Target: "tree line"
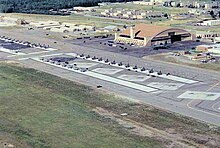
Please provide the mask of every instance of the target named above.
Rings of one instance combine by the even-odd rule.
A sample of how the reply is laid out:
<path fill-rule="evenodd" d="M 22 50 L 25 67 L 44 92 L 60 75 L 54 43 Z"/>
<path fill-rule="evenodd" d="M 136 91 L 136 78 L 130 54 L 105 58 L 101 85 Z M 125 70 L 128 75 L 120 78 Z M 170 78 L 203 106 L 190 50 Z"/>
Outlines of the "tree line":
<path fill-rule="evenodd" d="M 45 14 L 49 14 L 49 10 L 53 9 L 54 10 L 71 8 L 75 6 L 94 6 L 101 2 L 122 2 L 126 0 L 0 0 L 0 12 L 6 13 L 10 13 L 14 12 L 19 13 L 32 13 Z M 132 0 L 128 0 L 130 1 Z"/>

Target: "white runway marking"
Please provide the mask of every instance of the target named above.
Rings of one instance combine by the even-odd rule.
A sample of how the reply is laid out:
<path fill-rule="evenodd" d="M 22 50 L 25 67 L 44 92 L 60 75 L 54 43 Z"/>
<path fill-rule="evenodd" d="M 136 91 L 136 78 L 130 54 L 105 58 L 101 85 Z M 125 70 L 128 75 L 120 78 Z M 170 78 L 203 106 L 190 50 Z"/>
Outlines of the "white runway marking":
<path fill-rule="evenodd" d="M 171 75 L 167 75 L 169 76 L 162 74 L 164 75 L 156 75 L 159 77 L 171 80 L 180 82 L 190 84 L 197 83 L 198 81 L 188 79 L 176 76 Z"/>
<path fill-rule="evenodd" d="M 138 82 L 142 82 L 150 78 L 150 77 L 142 75 L 121 75 L 117 78 L 129 81 Z"/>
<path fill-rule="evenodd" d="M 63 53 L 58 53 L 56 54 L 52 54 L 40 56 L 41 57 L 45 57 L 56 56 L 63 55 Z"/>
<path fill-rule="evenodd" d="M 107 74 L 112 75 L 117 73 L 121 71 L 123 71 L 123 69 L 119 69 L 105 68 L 97 68 L 91 71 L 103 74 Z"/>
<path fill-rule="evenodd" d="M 179 83 L 163 83 L 157 82 L 153 82 L 147 85 L 148 86 L 156 88 L 163 90 L 176 90 L 184 85 L 185 84 Z"/>
<path fill-rule="evenodd" d="M 98 65 L 98 63 L 94 63 L 82 62 L 75 62 L 72 64 L 69 65 L 74 65 L 75 63 L 76 67 L 83 68 L 88 68 Z"/>
<path fill-rule="evenodd" d="M 21 61 L 24 60 L 28 60 L 30 58 L 21 58 L 17 60 Z"/>
<path fill-rule="evenodd" d="M 178 98 L 187 99 L 193 99 L 198 100 L 196 99 L 201 100 L 215 100 L 219 98 L 220 97 L 220 93 L 205 92 L 193 91 L 187 91 L 185 92 L 179 96 L 178 97 Z"/>
<path fill-rule="evenodd" d="M 76 57 L 78 55 L 75 53 L 65 53 L 65 55 L 73 56 Z"/>
<path fill-rule="evenodd" d="M 43 50 L 51 51 L 55 51 L 59 49 L 51 48 L 47 48 Z"/>
<path fill-rule="evenodd" d="M 49 51 L 38 51 L 40 52 L 36 52 L 28 53 L 27 55 L 39 54 L 44 53 L 51 52 Z"/>
<path fill-rule="evenodd" d="M 131 88 L 132 88 L 143 91 L 148 92 L 156 91 L 158 89 L 156 89 L 142 85 L 126 81 L 122 80 L 112 77 L 96 73 L 95 73 L 91 71 L 87 71 L 86 74 L 90 76 L 104 80 L 110 82 L 125 86 Z"/>
<path fill-rule="evenodd" d="M 33 60 L 47 64 L 57 67 L 65 69 L 71 71 L 85 75 L 93 77 L 99 79 L 113 83 L 117 84 L 131 88 L 142 91 L 147 92 L 152 92 L 158 90 L 154 88 L 153 88 L 138 84 L 134 83 L 119 79 L 109 76 L 108 76 L 101 74 L 91 71 L 81 72 L 83 71 L 78 70 L 70 69 L 66 67 L 62 67 L 61 65 L 55 65 L 47 62 L 47 63 L 42 61 L 37 58 L 32 58 Z"/>

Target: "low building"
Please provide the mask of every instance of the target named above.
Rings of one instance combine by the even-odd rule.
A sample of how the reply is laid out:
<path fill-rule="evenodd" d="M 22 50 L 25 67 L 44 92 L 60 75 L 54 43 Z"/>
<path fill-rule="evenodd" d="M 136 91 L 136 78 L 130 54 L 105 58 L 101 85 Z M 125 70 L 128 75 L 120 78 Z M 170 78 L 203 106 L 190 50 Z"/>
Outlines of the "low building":
<path fill-rule="evenodd" d="M 134 1 L 133 4 L 146 5 L 154 5 L 154 3 L 150 1 Z"/>
<path fill-rule="evenodd" d="M 196 47 L 196 51 L 207 52 L 216 54 L 220 54 L 220 44 L 214 44 L 210 45 L 200 45 Z"/>
<path fill-rule="evenodd" d="M 101 16 L 110 17 L 114 17 L 122 19 L 143 19 L 149 16 L 149 15 L 153 17 L 160 17 L 165 16 L 161 13 L 155 13 L 157 12 L 151 13 L 152 11 L 136 10 L 120 9 L 115 9 L 111 8 L 111 9 L 103 11 L 102 13 L 101 11 Z"/>
<path fill-rule="evenodd" d="M 196 31 L 196 37 L 202 39 L 213 39 L 217 37 L 219 37 L 219 33 L 214 32 L 210 32 L 206 31 L 207 32 L 203 31 Z"/>
<path fill-rule="evenodd" d="M 146 5 L 151 5 L 149 6 L 161 4 L 165 1 L 163 0 L 150 0 L 146 1 L 133 1 L 133 4 Z"/>
<path fill-rule="evenodd" d="M 211 7 L 211 5 L 207 3 L 205 4 L 204 5 L 204 9 L 210 9 Z"/>
<path fill-rule="evenodd" d="M 73 11 L 90 11 L 91 12 L 95 10 L 95 7 L 75 7 L 74 6 Z"/>
<path fill-rule="evenodd" d="M 215 37 L 213 41 L 215 42 L 213 43 L 220 43 L 220 37 L 218 36 L 219 37 Z"/>
<path fill-rule="evenodd" d="M 208 49 L 213 47 L 209 46 L 211 45 L 199 45 L 196 47 L 196 51 L 201 52 L 208 52 Z"/>
<path fill-rule="evenodd" d="M 201 21 L 196 24 L 199 26 L 209 26 L 220 25 L 220 20 L 204 20 L 206 21 Z"/>
<path fill-rule="evenodd" d="M 136 15 L 136 18 L 139 19 L 144 19 L 144 16 L 140 15 Z"/>
<path fill-rule="evenodd" d="M 159 45 L 164 44 L 173 43 L 177 41 L 187 40 L 191 40 L 195 38 L 196 37 L 189 32 L 183 29 L 166 27 L 164 26 L 157 26 L 150 24 L 137 24 L 137 25 L 130 27 L 120 33 L 118 32 L 115 33 L 115 41 L 134 44 L 138 46 L 146 46 Z"/>

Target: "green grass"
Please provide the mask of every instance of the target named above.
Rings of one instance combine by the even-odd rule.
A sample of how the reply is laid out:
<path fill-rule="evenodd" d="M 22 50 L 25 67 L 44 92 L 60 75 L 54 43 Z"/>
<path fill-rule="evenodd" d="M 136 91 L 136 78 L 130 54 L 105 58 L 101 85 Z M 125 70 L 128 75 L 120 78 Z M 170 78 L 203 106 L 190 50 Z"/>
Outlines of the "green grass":
<path fill-rule="evenodd" d="M 78 14 L 72 14 L 69 16 L 59 16 L 49 15 L 31 14 L 14 13 L 10 13 L 8 14 L 4 14 L 8 17 L 24 19 L 28 21 L 38 22 L 39 21 L 49 21 L 47 20 L 62 22 L 66 22 L 75 24 L 79 24 L 90 25 L 98 27 L 104 27 L 109 25 L 122 26 L 125 24 L 123 23 L 135 23 L 133 22 L 126 22 L 123 20 L 111 20 L 104 18 L 99 18 L 95 17 L 85 16 Z"/>
<path fill-rule="evenodd" d="M 8 133 L 17 139 L 26 143 L 33 147 L 37 147 L 41 148 L 48 147 L 58 148 L 75 147 L 79 148 L 82 147 L 100 147 L 104 148 L 113 147 L 122 147 L 126 148 L 133 147 L 160 147 L 159 143 L 154 140 L 131 135 L 117 124 L 111 121 L 105 119 L 92 112 L 90 102 L 101 100 L 104 102 L 106 98 L 115 100 L 115 98 L 109 95 L 100 95 L 88 87 L 76 84 L 66 80 L 30 69 L 23 68 L 6 64 L 0 63 L 0 133 Z"/>
<path fill-rule="evenodd" d="M 162 55 L 158 54 L 160 55 L 155 55 L 150 57 L 155 60 L 159 60 L 161 61 L 173 63 L 177 64 L 190 66 L 193 67 L 205 69 L 209 70 L 220 71 L 220 63 L 219 61 L 214 63 L 211 62 L 207 63 L 202 63 L 198 61 L 191 61 L 185 62 L 181 60 L 179 60 L 175 57 L 171 57 L 166 55 Z"/>

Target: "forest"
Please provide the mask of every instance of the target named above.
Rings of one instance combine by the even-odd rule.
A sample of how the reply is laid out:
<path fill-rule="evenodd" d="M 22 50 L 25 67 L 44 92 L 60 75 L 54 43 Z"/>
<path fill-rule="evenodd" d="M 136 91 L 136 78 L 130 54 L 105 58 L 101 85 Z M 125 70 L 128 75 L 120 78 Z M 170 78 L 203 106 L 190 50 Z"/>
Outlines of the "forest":
<path fill-rule="evenodd" d="M 6 13 L 10 13 L 14 12 L 19 13 L 34 13 L 43 14 L 47 14 L 51 13 L 48 11 L 52 9 L 55 10 L 55 11 L 61 9 L 71 8 L 75 6 L 94 6 L 101 2 L 122 2 L 126 0 L 0 0 L 0 12 Z"/>

